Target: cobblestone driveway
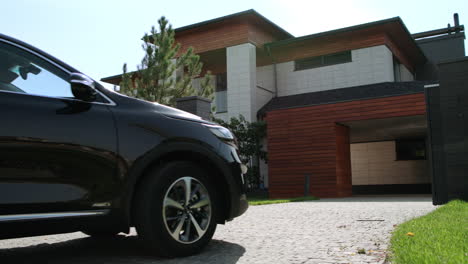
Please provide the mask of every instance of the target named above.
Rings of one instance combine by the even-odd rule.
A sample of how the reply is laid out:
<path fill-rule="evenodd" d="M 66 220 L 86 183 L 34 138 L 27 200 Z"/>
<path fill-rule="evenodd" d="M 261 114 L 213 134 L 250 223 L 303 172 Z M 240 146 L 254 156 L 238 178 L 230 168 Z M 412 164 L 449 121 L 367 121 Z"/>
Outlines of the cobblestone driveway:
<path fill-rule="evenodd" d="M 202 254 L 182 259 L 161 259 L 146 255 L 140 250 L 134 233 L 127 237 L 122 235 L 112 239 L 99 240 L 91 239 L 79 233 L 18 239 L 0 240 L 0 264 L 13 263 L 127 263 L 153 263 L 157 264 L 168 263 L 272 263 L 380 263 L 384 261 L 389 238 L 394 225 L 417 216 L 423 215 L 434 209 L 430 197 L 354 197 L 341 199 L 325 199 L 318 201 L 270 205 L 250 207 L 246 214 L 224 226 L 219 226 L 212 242 Z M 367 254 L 356 254 L 359 248 L 364 248 Z"/>

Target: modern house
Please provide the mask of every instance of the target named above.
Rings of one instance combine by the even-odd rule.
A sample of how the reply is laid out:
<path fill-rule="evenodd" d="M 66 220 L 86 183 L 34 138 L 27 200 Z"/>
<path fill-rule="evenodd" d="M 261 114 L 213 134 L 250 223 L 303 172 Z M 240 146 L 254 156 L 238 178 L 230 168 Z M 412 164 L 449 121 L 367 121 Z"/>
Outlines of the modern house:
<path fill-rule="evenodd" d="M 249 10 L 176 29 L 176 40 L 184 48 L 191 46 L 200 56 L 205 68 L 215 74 L 215 95 L 216 117 L 226 119 L 242 115 L 249 121 L 263 120 L 267 121 L 267 136 L 268 164 L 262 164 L 261 173 L 272 198 L 301 196 L 305 193 L 321 197 L 341 197 L 356 194 L 389 193 L 430 193 L 432 180 L 426 152 L 427 138 L 427 124 L 425 86 L 437 85 L 439 80 L 437 64 L 442 60 L 459 58 L 465 56 L 464 42 L 465 36 L 463 26 L 459 25 L 457 16 L 454 26 L 412 35 L 398 17 L 300 37 L 293 36 L 253 10 Z M 121 79 L 118 75 L 101 79 L 117 85 Z"/>

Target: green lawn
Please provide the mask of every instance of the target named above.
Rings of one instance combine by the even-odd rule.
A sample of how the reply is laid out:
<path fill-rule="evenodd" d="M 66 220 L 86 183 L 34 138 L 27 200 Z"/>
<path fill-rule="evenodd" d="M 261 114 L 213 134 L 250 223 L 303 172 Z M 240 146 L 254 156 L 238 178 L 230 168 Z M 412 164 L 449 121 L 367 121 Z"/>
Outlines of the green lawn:
<path fill-rule="evenodd" d="M 391 239 L 391 251 L 390 260 L 395 264 L 425 264 L 434 263 L 441 264 L 445 263 L 450 264 L 468 263 L 468 203 L 460 201 L 453 201 L 426 215 L 409 221 L 398 226 L 394 232 Z"/>
<path fill-rule="evenodd" d="M 252 197 L 248 196 L 248 201 L 249 205 L 256 206 L 254 205 L 259 205 L 274 204 L 281 203 L 296 202 L 314 200 L 318 200 L 318 198 L 316 197 L 310 196 L 293 198 L 283 199 L 269 199 L 266 197 L 258 196 L 254 196 Z"/>

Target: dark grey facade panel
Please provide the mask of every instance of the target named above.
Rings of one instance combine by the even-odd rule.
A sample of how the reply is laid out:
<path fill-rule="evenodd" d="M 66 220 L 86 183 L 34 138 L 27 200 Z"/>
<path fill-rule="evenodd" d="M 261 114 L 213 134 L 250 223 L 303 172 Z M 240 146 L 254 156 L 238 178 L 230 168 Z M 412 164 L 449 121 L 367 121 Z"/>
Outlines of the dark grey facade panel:
<path fill-rule="evenodd" d="M 443 175 L 443 169 L 445 165 L 445 157 L 443 154 L 443 139 L 441 125 L 440 98 L 440 87 L 432 87 L 425 90 L 427 110 L 428 136 L 428 142 L 427 155 L 429 162 L 429 170 L 432 181 L 432 186 L 433 204 L 442 204 L 447 202 L 447 192 L 446 181 L 439 175 Z"/>
<path fill-rule="evenodd" d="M 460 58 L 465 56 L 465 48 L 464 46 L 465 34 L 462 32 L 458 33 L 450 34 L 447 35 L 422 39 L 416 41 L 420 47 L 427 58 L 429 60 L 435 63 L 438 63 L 445 60 L 451 60 Z"/>
<path fill-rule="evenodd" d="M 427 80 L 431 81 L 439 79 L 438 73 L 437 64 L 443 61 L 456 59 L 465 56 L 465 48 L 464 44 L 465 36 L 464 32 L 460 32 L 441 36 L 422 39 L 415 41 L 419 46 L 423 52 L 427 59 L 426 65 L 419 66 L 416 70 L 416 76 L 417 80 Z"/>
<path fill-rule="evenodd" d="M 468 200 L 468 56 L 462 59 L 441 63 L 439 67 L 440 86 L 426 89 L 426 94 L 428 114 L 428 124 L 430 139 L 430 147 L 431 171 L 433 179 L 433 200 L 434 204 L 442 204 L 454 199 L 459 199 Z"/>

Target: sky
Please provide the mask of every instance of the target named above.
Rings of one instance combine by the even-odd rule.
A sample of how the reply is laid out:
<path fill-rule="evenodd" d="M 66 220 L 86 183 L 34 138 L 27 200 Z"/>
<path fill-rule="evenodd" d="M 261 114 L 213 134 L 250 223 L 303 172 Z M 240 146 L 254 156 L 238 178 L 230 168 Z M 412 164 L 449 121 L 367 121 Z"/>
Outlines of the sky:
<path fill-rule="evenodd" d="M 254 9 L 261 14 L 296 37 L 399 16 L 411 33 L 426 31 L 446 27 L 449 22 L 453 26 L 453 13 L 459 13 L 460 24 L 468 23 L 468 0 L 437 1 L 433 0 L 354 0 L 342 1 L 290 0 L 286 1 L 274 0 L 242 0 L 228 1 L 200 0 L 196 1 L 124 0 L 16 0 L 1 2 L 0 33 L 22 40 L 47 52 L 71 65 L 96 80 L 106 77 L 122 73 L 122 65 L 127 62 L 129 70 L 135 70 L 144 54 L 141 48 L 141 37 L 155 25 L 161 16 L 165 16 L 175 28 L 184 26 L 250 9 Z"/>

